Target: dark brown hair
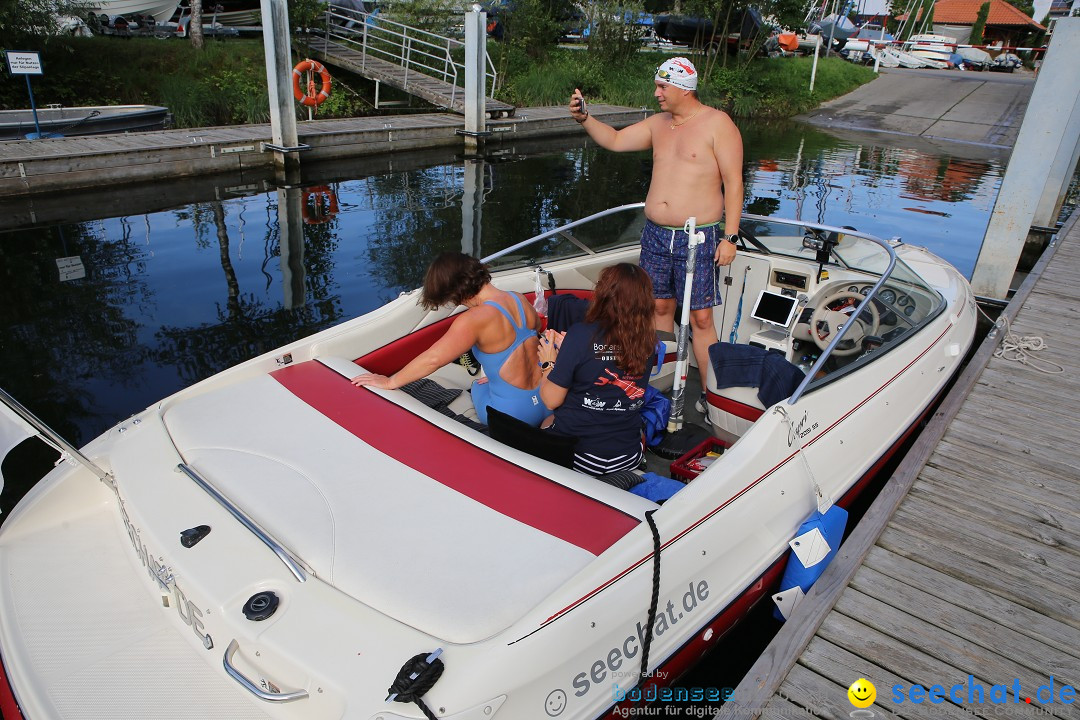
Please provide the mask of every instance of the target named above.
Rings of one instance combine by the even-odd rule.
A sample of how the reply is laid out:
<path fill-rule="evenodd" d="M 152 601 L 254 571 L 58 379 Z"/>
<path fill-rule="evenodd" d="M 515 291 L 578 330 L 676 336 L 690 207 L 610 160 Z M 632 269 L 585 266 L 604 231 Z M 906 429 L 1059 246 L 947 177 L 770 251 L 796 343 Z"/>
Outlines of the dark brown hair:
<path fill-rule="evenodd" d="M 604 341 L 615 346 L 617 355 L 617 366 L 626 373 L 636 376 L 644 374 L 656 344 L 656 332 L 654 326 L 654 314 L 655 302 L 652 283 L 647 273 L 634 264 L 620 263 L 606 268 L 602 271 L 596 284 L 595 293 L 586 315 L 586 320 L 598 324 L 604 336 Z"/>
<path fill-rule="evenodd" d="M 429 266 L 425 274 L 420 303 L 426 309 L 433 310 L 450 303 L 456 306 L 479 293 L 483 286 L 491 280 L 490 272 L 477 258 L 458 252 L 443 252 Z"/>

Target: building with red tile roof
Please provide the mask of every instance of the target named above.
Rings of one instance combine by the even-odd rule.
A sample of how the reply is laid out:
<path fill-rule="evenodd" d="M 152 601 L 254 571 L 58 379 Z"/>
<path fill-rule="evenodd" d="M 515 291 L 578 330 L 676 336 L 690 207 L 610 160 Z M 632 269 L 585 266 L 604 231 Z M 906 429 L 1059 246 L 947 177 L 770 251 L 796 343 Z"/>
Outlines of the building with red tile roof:
<path fill-rule="evenodd" d="M 1043 26 L 1020 10 L 1004 0 L 990 0 L 990 10 L 984 28 L 983 39 L 986 44 L 1002 44 L 1006 46 L 1015 45 L 1016 41 L 1033 31 L 1046 30 Z M 960 44 L 967 44 L 980 7 L 986 0 L 938 0 L 934 5 L 933 21 L 935 34 L 956 38 Z M 903 20 L 905 16 L 901 16 L 897 19 Z"/>

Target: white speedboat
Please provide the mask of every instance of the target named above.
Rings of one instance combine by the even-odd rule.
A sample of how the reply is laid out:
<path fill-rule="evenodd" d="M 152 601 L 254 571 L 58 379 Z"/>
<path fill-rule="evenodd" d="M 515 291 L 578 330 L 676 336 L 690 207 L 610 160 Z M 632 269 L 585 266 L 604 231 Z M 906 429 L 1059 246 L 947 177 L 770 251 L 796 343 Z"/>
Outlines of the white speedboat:
<path fill-rule="evenodd" d="M 152 16 L 157 24 L 164 23 L 172 17 L 180 0 L 97 0 L 86 8 L 97 15 L 130 17 L 137 16 Z"/>
<path fill-rule="evenodd" d="M 714 318 L 720 337 L 813 367 L 771 404 L 750 386 L 733 386 L 709 372 L 708 411 L 725 452 L 662 505 L 501 443 L 406 393 L 356 388 L 347 379 L 364 369 L 391 373 L 445 331 L 455 310 L 425 312 L 413 291 L 368 314 L 236 366 L 165 399 L 109 430 L 52 471 L 24 497 L 0 529 L 0 680 L 0 707 L 33 720 L 99 717 L 366 719 L 420 718 L 414 692 L 436 718 L 472 719 L 595 718 L 639 701 L 641 687 L 664 686 L 693 664 L 740 617 L 774 590 L 797 530 L 816 510 L 849 501 L 920 421 L 960 365 L 973 339 L 977 307 L 962 274 L 923 248 L 812 224 L 745 215 L 742 228 L 757 238 L 739 250 Z M 601 267 L 639 257 L 640 203 L 559 228 L 490 258 L 497 286 L 527 293 L 549 275 L 560 294 L 588 295 Z M 457 363 L 434 375 L 446 387 L 467 387 L 472 377 Z M 466 392 L 451 403 L 450 413 L 467 410 Z"/>

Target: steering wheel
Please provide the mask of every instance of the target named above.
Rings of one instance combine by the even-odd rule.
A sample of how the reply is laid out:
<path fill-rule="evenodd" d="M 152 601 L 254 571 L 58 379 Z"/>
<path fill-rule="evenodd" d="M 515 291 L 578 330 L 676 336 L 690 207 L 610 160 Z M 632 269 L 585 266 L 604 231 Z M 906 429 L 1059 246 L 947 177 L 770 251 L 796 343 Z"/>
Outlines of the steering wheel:
<path fill-rule="evenodd" d="M 865 297 L 854 291 L 841 291 L 825 297 L 815 306 L 810 322 L 810 334 L 816 345 L 822 350 L 826 349 L 834 334 L 853 319 L 851 315 L 829 308 L 838 301 L 852 299 L 857 305 Z M 876 306 L 872 300 L 868 305 L 871 320 L 869 330 L 866 329 L 866 321 L 862 317 L 858 318 L 854 326 L 848 329 L 841 344 L 851 341 L 852 347 L 842 347 L 838 345 L 833 351 L 834 355 L 845 356 L 861 352 L 863 339 L 868 335 L 876 335 L 879 329 L 880 315 Z"/>

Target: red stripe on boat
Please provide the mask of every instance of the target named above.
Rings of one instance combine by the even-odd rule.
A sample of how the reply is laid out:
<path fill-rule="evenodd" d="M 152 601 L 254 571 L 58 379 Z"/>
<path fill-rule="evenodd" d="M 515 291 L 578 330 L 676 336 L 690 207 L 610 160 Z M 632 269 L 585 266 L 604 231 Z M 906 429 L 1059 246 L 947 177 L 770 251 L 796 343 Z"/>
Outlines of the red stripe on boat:
<path fill-rule="evenodd" d="M 271 375 L 288 390 L 312 407 L 383 454 L 498 512 L 597 555 L 604 551 L 637 525 L 639 519 L 496 456 L 419 417 L 369 390 L 352 386 L 346 378 L 313 360 L 274 371 Z"/>
<path fill-rule="evenodd" d="M 19 720 L 23 717 L 20 711 L 7 677 L 2 661 L 0 661 L 0 716 L 6 720 Z"/>

